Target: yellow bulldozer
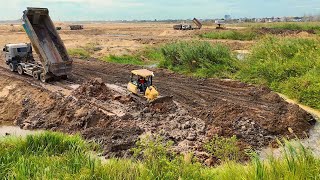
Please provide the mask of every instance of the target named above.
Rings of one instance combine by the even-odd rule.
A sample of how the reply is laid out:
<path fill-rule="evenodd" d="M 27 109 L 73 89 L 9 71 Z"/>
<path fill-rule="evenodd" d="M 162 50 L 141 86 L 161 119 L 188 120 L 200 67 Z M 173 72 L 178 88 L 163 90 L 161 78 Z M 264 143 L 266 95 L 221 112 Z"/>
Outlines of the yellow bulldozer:
<path fill-rule="evenodd" d="M 153 84 L 153 80 L 154 74 L 153 72 L 146 69 L 138 69 L 140 70 L 135 70 L 131 71 L 131 77 L 130 81 L 127 86 L 127 89 L 135 96 L 131 96 L 135 99 L 137 99 L 137 97 L 142 97 L 147 100 L 147 102 L 153 103 L 157 103 L 165 101 L 172 99 L 172 96 L 164 96 L 160 97 L 158 92 L 156 88 Z"/>

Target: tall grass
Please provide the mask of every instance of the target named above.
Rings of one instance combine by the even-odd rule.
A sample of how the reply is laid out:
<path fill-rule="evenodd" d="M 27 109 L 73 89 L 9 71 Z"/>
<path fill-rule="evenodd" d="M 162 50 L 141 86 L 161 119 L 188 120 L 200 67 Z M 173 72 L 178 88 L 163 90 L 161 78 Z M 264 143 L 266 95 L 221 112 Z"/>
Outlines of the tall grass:
<path fill-rule="evenodd" d="M 133 56 L 127 55 L 119 56 L 112 55 L 102 58 L 103 61 L 115 63 L 124 64 L 140 65 L 144 65 L 144 62 L 137 56 Z"/>
<path fill-rule="evenodd" d="M 237 76 L 241 80 L 257 84 L 263 84 L 269 86 L 274 90 L 285 94 L 309 106 L 320 109 L 320 64 L 320 41 L 316 39 L 290 38 L 284 38 L 266 37 L 257 44 L 253 49 L 247 60 L 243 63 Z"/>
<path fill-rule="evenodd" d="M 250 23 L 236 24 L 232 26 L 240 26 L 247 27 L 246 29 L 238 30 L 232 30 L 214 31 L 201 34 L 200 35 L 201 38 L 214 39 L 225 39 L 246 41 L 260 39 L 264 37 L 259 30 L 263 27 L 265 27 L 271 29 L 281 30 L 300 31 L 312 31 L 316 33 L 316 34 L 320 34 L 320 23 L 309 23 L 302 22 L 298 23 Z"/>
<path fill-rule="evenodd" d="M 237 70 L 238 63 L 232 55 L 230 50 L 227 46 L 220 44 L 212 45 L 207 42 L 196 41 L 190 42 L 186 42 L 181 42 L 173 43 L 165 45 L 161 48 L 161 50 L 164 58 L 159 62 L 159 67 L 165 68 L 182 73 L 194 75 L 200 77 L 229 77 L 230 73 L 238 71 Z"/>
<path fill-rule="evenodd" d="M 293 30 L 297 31 L 298 30 L 309 31 L 311 30 L 316 31 L 320 31 L 320 23 L 313 22 L 315 23 L 307 22 L 295 22 L 297 23 L 291 22 L 281 22 L 279 23 L 262 23 L 252 24 L 252 27 L 257 28 L 265 27 L 275 29 L 289 30 Z"/>
<path fill-rule="evenodd" d="M 227 39 L 236 40 L 247 41 L 254 40 L 260 37 L 260 35 L 256 32 L 253 30 L 249 29 L 247 30 L 230 30 L 214 31 L 206 33 L 200 35 L 201 38 L 216 39 Z"/>
<path fill-rule="evenodd" d="M 320 160 L 314 156 L 311 152 L 300 144 L 298 146 L 294 146 L 287 141 L 283 146 L 282 158 L 276 158 L 271 156 L 266 160 L 262 160 L 256 155 L 252 155 L 252 161 L 245 165 L 231 161 L 225 161 L 221 166 L 215 167 L 206 167 L 196 162 L 196 159 L 192 158 L 192 154 L 185 156 L 178 155 L 170 151 L 170 143 L 167 143 L 160 138 L 147 138 L 140 141 L 135 150 L 138 159 L 113 159 L 102 161 L 97 158 L 92 156 L 90 152 L 93 147 L 84 142 L 79 136 L 72 136 L 49 132 L 42 134 L 29 136 L 26 138 L 0 138 L 0 179 L 220 179 L 304 179 L 320 179 Z"/>

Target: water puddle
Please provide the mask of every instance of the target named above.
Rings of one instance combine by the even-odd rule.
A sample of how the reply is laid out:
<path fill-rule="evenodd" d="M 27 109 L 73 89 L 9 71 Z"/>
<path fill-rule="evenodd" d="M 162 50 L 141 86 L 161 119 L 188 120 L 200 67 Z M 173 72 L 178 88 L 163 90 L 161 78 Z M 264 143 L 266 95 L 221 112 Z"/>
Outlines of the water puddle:
<path fill-rule="evenodd" d="M 43 131 L 39 130 L 35 131 L 27 130 L 20 129 L 20 127 L 14 126 L 0 126 L 0 137 L 9 136 L 17 136 L 24 137 L 31 134 L 41 133 Z"/>

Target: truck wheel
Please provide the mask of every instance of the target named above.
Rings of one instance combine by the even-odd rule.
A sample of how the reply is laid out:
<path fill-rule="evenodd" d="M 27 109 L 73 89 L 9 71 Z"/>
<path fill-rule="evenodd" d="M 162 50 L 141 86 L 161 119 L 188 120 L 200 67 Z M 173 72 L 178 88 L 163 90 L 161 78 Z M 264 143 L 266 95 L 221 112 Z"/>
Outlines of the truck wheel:
<path fill-rule="evenodd" d="M 9 68 L 11 72 L 15 72 L 16 70 L 16 69 L 13 63 L 10 63 L 9 66 Z"/>
<path fill-rule="evenodd" d="M 59 79 L 66 80 L 68 79 L 68 76 L 66 75 L 64 75 L 59 77 L 61 78 Z"/>
<path fill-rule="evenodd" d="M 24 73 L 23 69 L 21 65 L 18 65 L 17 69 L 18 73 L 18 74 L 23 75 Z"/>
<path fill-rule="evenodd" d="M 48 82 L 48 78 L 49 79 L 45 73 L 41 73 L 40 76 L 40 78 L 41 82 L 45 83 Z"/>
<path fill-rule="evenodd" d="M 35 71 L 32 73 L 34 79 L 39 80 L 40 78 L 39 72 Z"/>

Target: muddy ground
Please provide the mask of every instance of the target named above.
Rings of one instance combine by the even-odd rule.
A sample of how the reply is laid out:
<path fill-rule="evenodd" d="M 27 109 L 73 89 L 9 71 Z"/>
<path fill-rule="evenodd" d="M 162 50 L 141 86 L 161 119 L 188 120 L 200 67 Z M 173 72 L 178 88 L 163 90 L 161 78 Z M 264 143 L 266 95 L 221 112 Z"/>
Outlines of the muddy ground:
<path fill-rule="evenodd" d="M 229 80 L 207 79 L 200 79 L 183 76 L 163 69 L 152 69 L 155 74 L 154 83 L 162 95 L 174 96 L 172 101 L 155 104 L 147 104 L 139 103 L 133 100 L 126 89 L 126 85 L 129 80 L 131 70 L 142 67 L 105 63 L 93 58 L 82 60 L 74 59 L 73 75 L 68 80 L 44 84 L 27 76 L 23 76 L 10 72 L 5 64 L 1 53 L 0 64 L 0 124 L 15 124 L 25 129 L 42 129 L 72 133 L 80 133 L 85 138 L 102 144 L 105 157 L 127 157 L 131 155 L 130 148 L 134 147 L 136 141 L 145 134 L 158 134 L 174 142 L 174 149 L 178 152 L 186 152 L 193 151 L 202 162 L 210 158 L 203 148 L 203 144 L 216 134 L 227 137 L 236 135 L 240 141 L 239 146 L 243 149 L 249 148 L 257 149 L 274 144 L 276 138 L 287 137 L 305 137 L 316 120 L 312 116 L 295 105 L 287 103 L 275 93 L 266 88 Z M 200 31 L 172 31 L 172 24 L 145 23 L 137 24 L 124 23 L 112 24 L 106 24 L 87 24 L 84 31 L 74 31 L 66 30 L 66 25 L 61 23 L 63 30 L 59 32 L 68 48 L 77 48 L 93 43 L 102 49 L 91 56 L 99 57 L 111 54 L 130 54 L 149 46 L 179 40 L 193 40 Z M 0 25 L 0 44 L 23 42 L 29 42 L 26 34 L 20 30 L 18 26 Z M 254 43 L 249 42 L 222 40 L 207 40 L 213 43 L 220 42 L 228 44 L 232 49 L 246 49 Z M 205 27 L 201 32 L 212 31 L 211 27 Z"/>
<path fill-rule="evenodd" d="M 73 74 L 67 81 L 53 82 L 46 85 L 34 80 L 30 77 L 16 75 L 4 68 L 0 68 L 1 80 L 1 121 L 13 121 L 23 129 L 43 129 L 73 133 L 81 133 L 86 139 L 93 140 L 102 144 L 104 148 L 104 156 L 109 157 L 127 157 L 131 155 L 130 148 L 134 147 L 136 141 L 144 134 L 158 134 L 174 142 L 174 149 L 178 152 L 188 152 L 193 151 L 200 160 L 204 161 L 209 158 L 203 148 L 203 144 L 216 134 L 227 137 L 235 135 L 240 141 L 239 145 L 243 149 L 249 148 L 257 149 L 274 144 L 276 138 L 297 136 L 304 137 L 313 125 L 315 120 L 312 116 L 297 106 L 286 102 L 275 93 L 264 87 L 259 87 L 229 80 L 207 79 L 198 79 L 184 76 L 161 69 L 153 69 L 155 75 L 154 82 L 161 94 L 173 96 L 173 100 L 164 103 L 152 104 L 138 103 L 131 98 L 125 88 L 131 70 L 138 68 L 134 66 L 106 63 L 93 59 L 86 60 L 75 60 Z M 290 133 L 288 129 L 292 129 L 294 133 Z M 12 105 L 16 108 L 8 108 Z"/>

